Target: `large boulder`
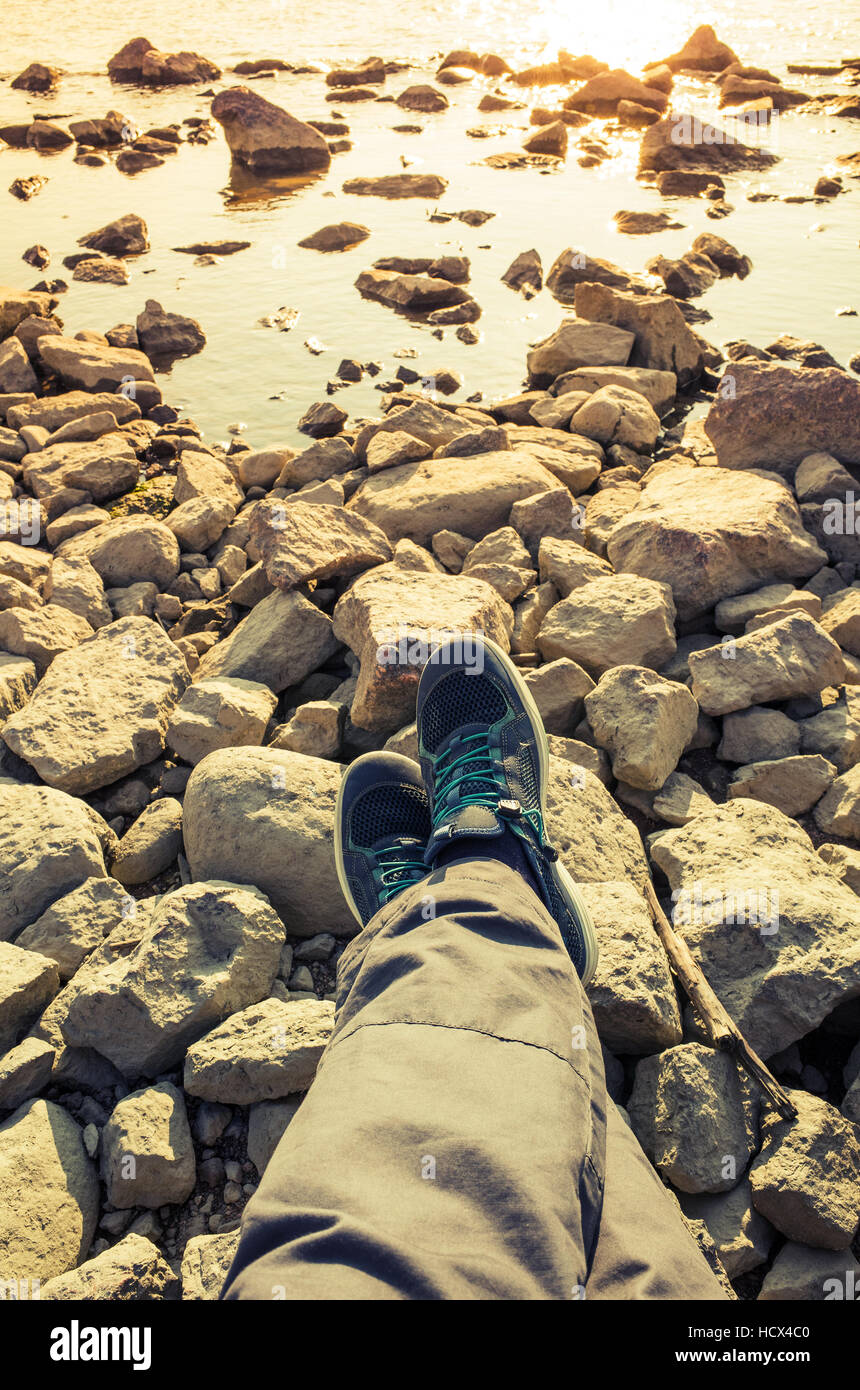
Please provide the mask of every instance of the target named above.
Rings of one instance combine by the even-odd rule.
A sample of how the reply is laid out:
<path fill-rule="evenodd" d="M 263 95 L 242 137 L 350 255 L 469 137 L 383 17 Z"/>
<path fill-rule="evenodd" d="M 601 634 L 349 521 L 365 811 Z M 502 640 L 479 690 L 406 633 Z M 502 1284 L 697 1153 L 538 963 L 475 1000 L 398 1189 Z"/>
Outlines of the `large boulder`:
<path fill-rule="evenodd" d="M 310 581 L 351 575 L 391 559 L 392 547 L 380 528 L 356 513 L 343 507 L 309 503 L 296 499 L 287 504 L 274 500 L 263 501 L 254 510 L 251 523 L 251 538 L 262 560 L 269 580 L 276 587 L 288 590 Z"/>
<path fill-rule="evenodd" d="M 41 1300 L 78 1302 L 103 1301 L 156 1301 L 176 1299 L 179 1294 L 179 1280 L 153 1241 L 132 1231 L 116 1244 L 68 1273 L 54 1277 L 41 1286 L 39 1296 Z"/>
<path fill-rule="evenodd" d="M 391 563 L 377 567 L 360 576 L 339 600 L 334 613 L 334 634 L 355 652 L 361 665 L 350 717 L 358 727 L 390 735 L 413 717 L 419 676 L 434 647 L 446 635 L 482 632 L 508 649 L 513 613 L 489 583 L 475 576 L 410 571 Z"/>
<path fill-rule="evenodd" d="M 59 442 L 27 456 L 24 466 L 24 483 L 34 497 L 47 499 L 65 489 L 76 489 L 98 502 L 117 496 L 136 486 L 140 467 L 133 449 L 125 436 L 112 429 L 93 442 Z"/>
<path fill-rule="evenodd" d="M 139 417 L 141 413 L 139 405 L 127 396 L 109 391 L 96 393 L 82 390 L 74 390 L 9 407 L 6 413 L 6 422 L 9 427 L 19 431 L 26 425 L 40 426 L 52 432 L 92 414 L 110 413 L 119 426 Z"/>
<path fill-rule="evenodd" d="M 0 1213 L 0 1265 L 4 1278 L 25 1282 L 23 1297 L 36 1297 L 32 1286 L 72 1270 L 86 1254 L 94 1235 L 99 1209 L 99 1184 L 95 1167 L 85 1151 L 80 1127 L 63 1108 L 53 1102 L 35 1099 L 21 1106 L 0 1127 L 0 1188 L 4 1197 Z"/>
<path fill-rule="evenodd" d="M 164 747 L 167 720 L 190 680 L 184 657 L 156 622 L 143 617 L 126 617 L 107 626 L 79 646 L 56 657 L 28 704 L 3 726 L 3 739 L 13 751 L 30 763 L 48 785 L 77 794 L 93 791 L 114 781 L 157 757 Z"/>
<path fill-rule="evenodd" d="M 355 924 L 338 885 L 334 851 L 334 809 L 341 778 L 339 767 L 328 760 L 271 748 L 245 748 L 214 751 L 197 765 L 189 780 L 185 793 L 183 830 L 187 860 L 194 879 L 229 876 L 239 882 L 250 883 L 267 895 L 294 935 L 313 936 L 325 930 L 337 936 L 353 935 Z"/>
<path fill-rule="evenodd" d="M 610 324 L 635 334 L 635 342 L 629 357 L 629 365 L 674 372 L 680 387 L 689 385 L 700 376 L 703 369 L 703 354 L 701 345 L 684 318 L 679 306 L 669 295 L 627 293 L 609 286 L 588 282 L 576 285 L 574 300 L 577 317 L 596 323 Z"/>
<path fill-rule="evenodd" d="M 245 86 L 239 86 L 221 91 L 212 102 L 211 112 L 213 117 L 223 128 L 233 159 L 257 173 L 294 175 L 327 170 L 331 162 L 331 155 L 325 138 L 316 130 Z"/>
<path fill-rule="evenodd" d="M 598 115 L 613 115 L 617 110 L 619 102 L 626 101 L 648 109 L 663 112 L 668 105 L 668 98 L 665 92 L 648 86 L 621 68 L 600 73 L 591 78 L 564 103 L 566 108 Z"/>
<path fill-rule="evenodd" d="M 184 1063 L 183 1084 L 186 1092 L 210 1102 L 245 1105 L 276 1099 L 308 1090 L 332 1030 L 334 1007 L 331 1001 L 313 999 L 285 1002 L 271 997 L 236 1014 L 190 1047 Z"/>
<path fill-rule="evenodd" d="M 127 214 L 79 238 L 78 244 L 111 257 L 123 257 L 143 254 L 150 249 L 147 226 L 143 218 L 136 214 Z M 117 144 L 122 137 L 119 131 Z"/>
<path fill-rule="evenodd" d="M 276 694 L 301 681 L 324 662 L 338 648 L 330 617 L 298 592 L 276 590 L 262 599 L 225 639 L 213 646 L 201 661 L 196 674 L 198 679 L 236 678 L 265 685 Z"/>
<path fill-rule="evenodd" d="M 235 1011 L 266 997 L 276 976 L 284 937 L 283 925 L 262 894 L 250 887 L 225 882 L 193 883 L 161 897 L 145 922 L 137 946 L 129 953 L 113 953 L 108 942 L 69 985 L 60 1031 L 72 1047 L 91 1047 L 112 1062 L 129 1080 L 157 1075 L 178 1065 L 190 1044 Z"/>
<path fill-rule="evenodd" d="M 636 665 L 658 670 L 674 655 L 677 646 L 674 629 L 675 607 L 668 585 L 630 575 L 608 575 L 582 583 L 551 609 L 541 625 L 537 638 L 537 646 L 545 661 L 566 656 L 577 662 L 591 675 L 599 676 L 617 665 Z"/>
<path fill-rule="evenodd" d="M 705 430 L 716 451 L 720 467 L 734 469 L 768 469 L 790 479 L 802 460 L 818 451 L 834 455 L 844 463 L 860 464 L 860 380 L 831 366 L 813 370 L 796 366 L 742 362 L 730 363 L 705 422 Z"/>
<path fill-rule="evenodd" d="M 798 824 L 774 808 L 756 801 L 736 799 L 661 835 L 653 844 L 651 855 L 670 883 L 674 921 L 712 986 L 754 1049 L 769 1057 L 815 1029 L 841 1002 L 860 994 L 860 943 L 856 934 L 857 897 L 815 852 L 809 837 Z"/>
<path fill-rule="evenodd" d="M 840 685 L 844 677 L 845 662 L 840 648 L 816 621 L 803 612 L 796 611 L 737 639 L 728 638 L 722 643 L 689 653 L 688 659 L 692 692 L 702 710 L 708 715 L 719 715 L 745 709 L 760 703 L 813 695 L 831 685 Z"/>
<path fill-rule="evenodd" d="M 612 528 L 607 545 L 607 555 L 617 571 L 634 573 L 670 584 L 680 620 L 699 616 L 727 596 L 743 593 L 777 580 L 808 578 L 826 563 L 826 556 L 803 528 L 800 513 L 790 491 L 776 481 L 746 472 L 731 473 L 719 467 L 673 466 L 645 483 L 635 507 Z"/>
<path fill-rule="evenodd" d="M 348 507 L 378 525 L 391 542 L 406 538 L 426 547 L 437 532 L 450 529 L 476 540 L 505 525 L 514 502 L 554 488 L 557 480 L 527 446 L 475 456 L 465 467 L 459 458 L 434 458 L 385 470 L 366 479 L 351 499 Z"/>
<path fill-rule="evenodd" d="M 85 803 L 61 791 L 0 779 L 0 940 L 6 940 L 37 919 L 56 901 L 91 878 L 106 878 L 104 851 L 111 837 L 107 824 Z"/>
<path fill-rule="evenodd" d="M 72 536 L 61 543 L 56 553 L 59 557 L 71 561 L 83 558 L 88 561 L 108 588 L 126 587 L 138 583 L 153 583 L 163 591 L 178 577 L 180 554 L 178 542 L 171 530 L 161 522 L 147 516 L 127 516 L 104 522 Z"/>

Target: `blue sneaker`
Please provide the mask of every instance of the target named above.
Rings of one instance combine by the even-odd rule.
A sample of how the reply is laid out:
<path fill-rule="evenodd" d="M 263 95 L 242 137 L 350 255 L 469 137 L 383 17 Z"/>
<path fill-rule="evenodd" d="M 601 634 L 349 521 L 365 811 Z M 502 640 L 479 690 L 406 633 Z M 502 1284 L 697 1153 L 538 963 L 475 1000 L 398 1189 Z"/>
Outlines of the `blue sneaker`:
<path fill-rule="evenodd" d="M 430 867 L 443 848 L 462 838 L 494 840 L 511 831 L 516 836 L 543 901 L 559 927 L 565 945 L 584 985 L 593 977 L 599 951 L 593 921 L 581 893 L 544 835 L 545 801 L 548 772 L 548 742 L 538 709 L 517 668 L 496 644 L 482 635 L 464 634 L 437 647 L 421 675 L 417 697 L 417 721 L 421 766 L 432 807 L 432 830 L 424 859 Z"/>
<path fill-rule="evenodd" d="M 429 802 L 418 765 L 410 759 L 391 752 L 373 752 L 361 756 L 347 768 L 338 793 L 335 815 L 335 856 L 339 883 L 353 915 L 363 927 L 394 896 L 429 873 L 423 855 L 431 829 Z"/>

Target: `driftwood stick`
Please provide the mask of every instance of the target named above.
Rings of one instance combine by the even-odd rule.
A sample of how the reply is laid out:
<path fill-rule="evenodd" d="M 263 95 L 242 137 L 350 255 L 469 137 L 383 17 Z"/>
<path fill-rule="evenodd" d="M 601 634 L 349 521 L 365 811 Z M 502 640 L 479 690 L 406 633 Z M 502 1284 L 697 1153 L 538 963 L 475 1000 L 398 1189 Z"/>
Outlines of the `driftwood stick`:
<path fill-rule="evenodd" d="M 678 934 L 664 913 L 651 882 L 646 880 L 645 891 L 656 929 L 674 972 L 717 1049 L 727 1051 L 757 1080 L 774 1105 L 781 1117 L 789 1120 L 797 1118 L 797 1109 L 757 1053 L 751 1048 L 709 984 L 683 937 Z"/>

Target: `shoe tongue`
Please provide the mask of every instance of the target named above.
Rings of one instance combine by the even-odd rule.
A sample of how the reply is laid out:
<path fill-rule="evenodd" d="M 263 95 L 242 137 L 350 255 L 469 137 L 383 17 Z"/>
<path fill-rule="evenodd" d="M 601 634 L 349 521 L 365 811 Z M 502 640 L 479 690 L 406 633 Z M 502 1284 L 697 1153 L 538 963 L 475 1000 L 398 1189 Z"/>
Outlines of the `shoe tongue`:
<path fill-rule="evenodd" d="M 508 826 L 504 819 L 496 812 L 488 807 L 477 805 L 468 805 L 456 811 L 439 826 L 430 837 L 425 854 L 425 862 L 430 866 L 441 850 L 456 840 L 471 836 L 489 839 L 494 839 L 504 834 Z"/>

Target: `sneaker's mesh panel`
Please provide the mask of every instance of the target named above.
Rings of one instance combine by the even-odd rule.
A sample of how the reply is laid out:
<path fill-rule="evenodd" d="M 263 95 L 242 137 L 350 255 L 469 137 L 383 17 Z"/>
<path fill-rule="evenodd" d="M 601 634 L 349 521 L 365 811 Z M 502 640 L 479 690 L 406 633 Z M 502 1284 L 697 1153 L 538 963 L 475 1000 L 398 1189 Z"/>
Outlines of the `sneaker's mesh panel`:
<path fill-rule="evenodd" d="M 359 798 L 351 811 L 350 832 L 354 845 L 363 848 L 369 848 L 381 839 L 396 835 L 401 835 L 426 840 L 431 832 L 429 809 L 426 795 L 420 787 L 403 784 L 374 788 Z"/>
<path fill-rule="evenodd" d="M 456 729 L 465 725 L 477 724 L 494 725 L 507 714 L 507 705 L 501 692 L 492 681 L 481 675 L 462 671 L 455 671 L 438 682 L 422 706 L 421 731 L 424 747 L 432 755 L 444 740 Z"/>
<path fill-rule="evenodd" d="M 538 788 L 538 778 L 531 748 L 527 746 L 522 746 L 519 751 L 518 759 L 519 767 L 519 775 L 525 797 L 524 808 L 528 810 L 540 809 L 540 800 Z"/>

